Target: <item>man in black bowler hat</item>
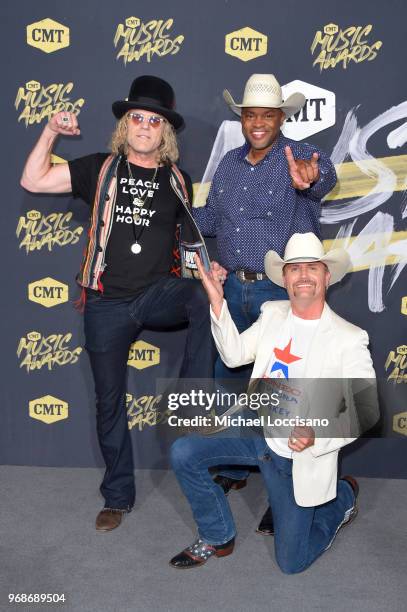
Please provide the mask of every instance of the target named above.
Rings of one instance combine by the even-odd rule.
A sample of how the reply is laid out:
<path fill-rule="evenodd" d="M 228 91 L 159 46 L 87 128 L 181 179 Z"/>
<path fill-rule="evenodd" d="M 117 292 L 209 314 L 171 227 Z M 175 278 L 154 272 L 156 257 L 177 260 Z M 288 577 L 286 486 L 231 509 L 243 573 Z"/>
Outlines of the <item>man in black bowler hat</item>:
<path fill-rule="evenodd" d="M 51 118 L 27 160 L 20 184 L 29 191 L 43 193 L 71 193 L 85 201 L 90 207 L 90 225 L 88 241 L 77 281 L 83 288 L 85 338 L 95 384 L 97 432 L 106 470 L 100 490 L 106 502 L 96 521 L 96 530 L 109 531 L 120 525 L 124 514 L 131 511 L 135 498 L 132 448 L 126 413 L 126 376 L 129 348 L 143 328 L 162 329 L 188 322 L 186 346 L 180 374 L 182 378 L 212 378 L 214 352 L 210 329 L 208 302 L 199 280 L 180 278 L 180 266 L 173 259 L 175 233 L 181 231 L 184 240 L 195 242 L 202 239 L 189 211 L 192 198 L 191 178 L 174 164 L 179 157 L 175 131 L 184 125 L 183 117 L 174 110 L 175 98 L 172 87 L 163 79 L 152 76 L 142 76 L 133 80 L 127 100 L 116 101 L 111 108 L 118 122 L 111 140 L 111 153 L 97 153 L 57 165 L 51 165 L 51 151 L 58 136 L 75 136 L 80 134 L 77 118 L 73 113 L 59 112 Z M 217 279 L 222 279 L 225 271 L 214 262 L 212 270 Z"/>

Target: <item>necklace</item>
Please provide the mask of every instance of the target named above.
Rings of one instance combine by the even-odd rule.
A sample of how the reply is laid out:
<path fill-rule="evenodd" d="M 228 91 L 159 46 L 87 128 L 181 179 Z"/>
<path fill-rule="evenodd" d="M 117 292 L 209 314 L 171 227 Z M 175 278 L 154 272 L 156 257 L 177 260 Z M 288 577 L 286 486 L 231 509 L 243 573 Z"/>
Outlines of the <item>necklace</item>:
<path fill-rule="evenodd" d="M 141 252 L 142 248 L 139 241 L 144 230 L 145 225 L 142 225 L 141 229 L 138 235 L 137 235 L 135 227 L 138 220 L 140 220 L 140 215 L 137 213 L 133 213 L 132 217 L 133 221 L 132 224 L 134 239 L 135 241 L 131 245 L 130 249 L 133 254 L 137 255 Z M 140 208 L 150 209 L 154 195 L 154 190 L 152 196 L 148 195 L 150 190 L 147 190 L 147 194 L 143 201 L 139 196 L 132 201 L 129 193 L 130 201 L 130 205 L 135 205 Z M 127 169 L 129 178 L 134 185 L 134 179 L 131 170 L 130 165 L 127 158 L 126 159 Z M 151 182 L 154 188 L 154 183 L 158 173 L 159 167 L 157 166 L 154 171 L 154 173 Z"/>

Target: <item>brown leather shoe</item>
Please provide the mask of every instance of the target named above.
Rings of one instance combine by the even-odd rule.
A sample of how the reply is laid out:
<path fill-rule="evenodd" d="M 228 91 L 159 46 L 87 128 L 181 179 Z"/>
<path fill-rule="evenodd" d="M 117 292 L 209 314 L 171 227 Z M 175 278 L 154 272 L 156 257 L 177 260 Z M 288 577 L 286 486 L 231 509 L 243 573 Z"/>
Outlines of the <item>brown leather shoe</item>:
<path fill-rule="evenodd" d="M 105 508 L 97 514 L 96 523 L 96 530 L 98 531 L 105 532 L 110 531 L 116 528 L 121 524 L 125 510 L 118 510 Z"/>

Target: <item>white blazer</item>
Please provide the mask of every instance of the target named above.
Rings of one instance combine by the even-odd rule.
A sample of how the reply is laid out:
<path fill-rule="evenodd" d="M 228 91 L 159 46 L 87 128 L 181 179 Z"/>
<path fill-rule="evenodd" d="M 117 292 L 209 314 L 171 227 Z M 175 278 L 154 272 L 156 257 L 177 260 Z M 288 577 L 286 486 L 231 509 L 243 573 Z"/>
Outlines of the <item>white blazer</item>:
<path fill-rule="evenodd" d="M 338 406 L 341 400 L 346 406 L 345 412 L 337 419 L 338 429 L 338 437 L 326 438 L 316 438 L 314 445 L 301 452 L 293 452 L 293 483 L 295 499 L 299 506 L 315 506 L 329 501 L 337 496 L 337 463 L 339 448 L 353 441 L 355 437 L 346 437 L 346 433 L 354 431 L 353 394 L 350 383 L 351 379 L 376 379 L 368 346 L 369 339 L 365 331 L 338 316 L 325 304 L 321 319 L 311 345 L 305 367 L 304 378 L 317 378 L 345 379 L 339 397 L 333 398 L 333 405 Z M 218 320 L 211 309 L 211 322 L 213 337 L 222 359 L 227 366 L 232 368 L 254 362 L 251 378 L 262 378 L 270 361 L 272 348 L 278 343 L 281 330 L 291 311 L 290 301 L 281 301 L 266 302 L 262 305 L 260 318 L 249 328 L 240 335 L 232 319 L 225 300 Z M 372 385 L 363 399 L 363 404 L 368 413 L 370 426 L 378 420 L 379 416 L 376 388 Z"/>

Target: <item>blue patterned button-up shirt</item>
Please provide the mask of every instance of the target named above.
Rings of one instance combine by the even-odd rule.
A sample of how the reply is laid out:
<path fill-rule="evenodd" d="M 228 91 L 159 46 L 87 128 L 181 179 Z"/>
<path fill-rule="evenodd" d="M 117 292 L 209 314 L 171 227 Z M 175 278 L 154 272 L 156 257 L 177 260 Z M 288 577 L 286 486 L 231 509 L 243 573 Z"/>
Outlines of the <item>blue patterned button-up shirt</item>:
<path fill-rule="evenodd" d="M 328 156 L 312 145 L 291 140 L 280 134 L 273 147 L 262 161 L 253 166 L 246 158 L 251 146 L 247 143 L 241 147 L 229 151 L 222 159 L 214 175 L 206 206 L 193 209 L 193 215 L 203 235 L 217 237 L 218 262 L 230 271 L 241 269 L 254 272 L 264 272 L 264 257 L 268 250 L 275 250 L 282 256 L 288 239 L 296 232 L 313 232 L 320 237 L 319 221 L 321 200 L 336 184 L 336 175 L 334 167 Z M 320 179 L 308 189 L 300 191 L 293 189 L 284 150 L 287 143 L 291 148 L 295 159 L 310 159 L 314 151 L 319 153 Z"/>

